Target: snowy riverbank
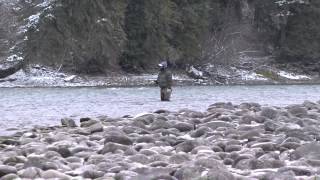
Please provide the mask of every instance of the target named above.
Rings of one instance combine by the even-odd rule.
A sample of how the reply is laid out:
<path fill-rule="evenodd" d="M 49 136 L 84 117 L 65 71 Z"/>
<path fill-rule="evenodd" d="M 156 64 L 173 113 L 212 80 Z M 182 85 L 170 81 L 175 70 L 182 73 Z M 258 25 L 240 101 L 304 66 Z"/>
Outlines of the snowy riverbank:
<path fill-rule="evenodd" d="M 101 117 L 97 118 L 81 118 L 80 121 L 67 118 L 61 120 L 62 126 L 48 127 L 36 127 L 28 131 L 19 132 L 12 136 L 0 138 L 0 177 L 4 179 L 25 178 L 32 179 L 39 178 L 80 179 L 84 178 L 113 180 L 118 179 L 159 179 L 182 180 L 219 178 L 219 180 L 250 179 L 317 179 L 320 171 L 319 145 L 320 133 L 319 127 L 320 113 L 320 104 L 307 101 L 300 105 L 291 105 L 283 108 L 277 107 L 263 107 L 256 103 L 243 103 L 239 105 L 234 105 L 230 103 L 218 103 L 210 105 L 207 111 L 201 112 L 194 110 L 182 110 L 175 112 L 160 110 L 153 113 L 141 114 L 134 117 L 128 116 L 120 118 Z"/>
<path fill-rule="evenodd" d="M 99 76 L 78 75 L 69 73 L 60 72 L 60 70 L 38 65 L 31 65 L 27 72 L 20 70 L 14 74 L 3 79 L 0 79 L 0 87 L 125 87 L 148 86 L 155 86 L 154 80 L 157 78 L 157 73 L 151 74 L 143 74 L 139 75 L 115 73 L 111 75 Z M 186 73 L 182 72 L 175 73 L 173 78 L 176 86 L 185 85 L 251 85 L 274 84 L 314 84 L 320 82 L 319 77 L 313 77 L 305 75 L 301 75 L 279 70 L 270 72 L 258 73 L 254 71 L 232 68 L 215 67 L 215 74 L 210 74 L 210 71 L 200 71 L 193 67 L 191 67 Z"/>

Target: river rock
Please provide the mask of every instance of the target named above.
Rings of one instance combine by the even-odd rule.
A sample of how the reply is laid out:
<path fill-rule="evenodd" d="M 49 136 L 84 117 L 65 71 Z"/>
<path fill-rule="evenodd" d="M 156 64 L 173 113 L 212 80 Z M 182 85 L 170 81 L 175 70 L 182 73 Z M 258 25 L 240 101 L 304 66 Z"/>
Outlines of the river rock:
<path fill-rule="evenodd" d="M 314 143 L 309 143 L 301 146 L 298 148 L 290 155 L 291 159 L 296 160 L 302 158 L 309 160 L 320 160 L 320 150 L 319 152 L 320 147 L 320 143 L 316 142 L 312 142 Z"/>
<path fill-rule="evenodd" d="M 220 127 L 224 127 L 231 128 L 235 127 L 234 125 L 228 122 L 220 121 L 214 121 L 212 122 L 208 122 L 201 125 L 201 127 L 208 127 L 212 129 L 213 130 L 215 130 Z"/>
<path fill-rule="evenodd" d="M 102 127 L 101 123 L 95 123 L 91 125 L 86 128 L 86 130 L 92 134 L 98 132 L 103 132 L 103 125 Z"/>
<path fill-rule="evenodd" d="M 148 129 L 153 130 L 155 130 L 163 128 L 163 129 L 167 129 L 171 127 L 171 125 L 166 121 L 162 119 L 158 119 L 152 122 L 150 128 Z"/>
<path fill-rule="evenodd" d="M 67 180 L 71 179 L 71 176 L 66 175 L 58 171 L 54 170 L 49 170 L 45 171 L 41 173 L 41 177 L 45 179 L 54 179 Z"/>
<path fill-rule="evenodd" d="M 11 174 L 7 174 L 7 175 L 1 177 L 1 180 L 16 180 L 21 178 L 17 175 L 12 173 Z"/>
<path fill-rule="evenodd" d="M 155 138 L 154 138 L 151 136 L 141 136 L 137 138 L 136 141 L 138 143 L 154 143 L 156 141 Z"/>
<path fill-rule="evenodd" d="M 178 123 L 174 125 L 173 128 L 175 128 L 179 130 L 181 132 L 185 132 L 190 131 L 194 129 L 194 126 L 192 124 L 186 123 Z"/>
<path fill-rule="evenodd" d="M 191 160 L 189 156 L 187 155 L 189 154 L 178 153 L 180 154 L 176 154 L 172 155 L 169 159 L 169 162 L 175 164 L 182 164 L 186 162 Z"/>
<path fill-rule="evenodd" d="M 74 120 L 70 118 L 64 118 L 60 120 L 62 121 L 61 122 L 62 126 L 71 127 L 77 127 L 77 126 Z"/>
<path fill-rule="evenodd" d="M 4 176 L 8 174 L 12 174 L 10 173 L 16 174 L 17 173 L 17 169 L 15 167 L 4 165 L 0 165 L 0 177 Z"/>
<path fill-rule="evenodd" d="M 110 134 L 106 136 L 104 142 L 104 144 L 109 143 L 109 142 L 116 143 L 124 145 L 132 145 L 133 143 L 133 141 L 127 136 L 123 134 Z"/>
<path fill-rule="evenodd" d="M 40 177 L 42 172 L 42 170 L 38 168 L 34 167 L 30 167 L 19 171 L 18 174 L 21 178 L 31 179 L 35 179 Z"/>
<path fill-rule="evenodd" d="M 278 111 L 272 108 L 268 107 L 263 107 L 260 113 L 260 115 L 266 117 L 270 119 L 276 119 L 278 115 Z"/>
<path fill-rule="evenodd" d="M 192 140 L 187 140 L 181 143 L 176 146 L 176 151 L 179 152 L 185 152 L 187 153 L 192 151 L 195 147 L 199 145 L 200 144 L 196 141 Z"/>
<path fill-rule="evenodd" d="M 205 177 L 206 179 L 221 180 L 236 180 L 236 179 L 233 174 L 226 170 L 227 169 L 221 170 L 211 169 Z"/>
<path fill-rule="evenodd" d="M 303 117 L 307 115 L 308 113 L 306 109 L 306 108 L 303 107 L 299 105 L 295 105 L 291 106 L 286 107 L 288 108 L 288 112 L 294 116 L 299 117 Z"/>
<path fill-rule="evenodd" d="M 105 173 L 101 171 L 93 170 L 86 170 L 82 173 L 82 177 L 84 178 L 91 179 L 96 179 L 104 176 Z"/>
<path fill-rule="evenodd" d="M 124 145 L 110 142 L 108 143 L 106 143 L 102 149 L 98 151 L 99 154 L 103 154 L 110 153 L 108 152 L 114 153 L 118 150 L 125 151 L 128 149 L 129 149 L 129 147 Z"/>

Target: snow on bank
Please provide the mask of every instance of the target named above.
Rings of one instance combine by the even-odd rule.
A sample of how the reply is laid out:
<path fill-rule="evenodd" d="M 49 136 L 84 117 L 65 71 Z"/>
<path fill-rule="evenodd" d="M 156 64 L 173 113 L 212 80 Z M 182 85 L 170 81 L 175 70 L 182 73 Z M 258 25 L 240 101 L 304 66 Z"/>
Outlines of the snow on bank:
<path fill-rule="evenodd" d="M 311 78 L 305 75 L 296 75 L 296 74 L 283 71 L 281 71 L 277 74 L 280 76 L 291 80 L 311 80 Z"/>
<path fill-rule="evenodd" d="M 256 81 L 254 80 L 259 81 L 267 81 L 268 79 L 261 75 L 251 71 L 243 70 L 237 70 L 237 72 L 240 76 L 241 80 L 248 81 L 253 81 L 251 80 Z"/>

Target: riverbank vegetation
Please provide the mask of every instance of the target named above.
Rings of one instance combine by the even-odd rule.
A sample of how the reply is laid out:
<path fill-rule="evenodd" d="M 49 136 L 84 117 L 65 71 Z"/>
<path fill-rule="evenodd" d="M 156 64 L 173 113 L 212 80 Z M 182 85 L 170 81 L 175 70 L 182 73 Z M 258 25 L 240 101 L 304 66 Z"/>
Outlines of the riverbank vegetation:
<path fill-rule="evenodd" d="M 298 69 L 308 74 L 316 73 L 319 69 L 318 60 L 320 56 L 319 24 L 320 3 L 312 0 L 233 0 L 215 1 L 205 0 L 201 1 L 187 0 L 136 0 L 101 0 L 83 1 L 71 0 L 67 1 L 59 0 L 37 0 L 27 1 L 21 0 L 12 4 L 15 14 L 20 21 L 17 25 L 20 29 L 20 39 L 16 40 L 17 45 L 7 55 L 14 53 L 20 54 L 24 59 L 26 64 L 31 63 L 39 63 L 67 71 L 82 73 L 95 74 L 107 73 L 111 71 L 122 71 L 138 73 L 152 71 L 158 62 L 165 59 L 170 61 L 174 67 L 182 69 L 191 65 L 204 66 L 208 64 L 228 66 L 242 62 L 240 56 L 270 57 L 269 64 L 280 64 L 287 69 Z M 2 14 L 0 19 L 6 18 Z"/>

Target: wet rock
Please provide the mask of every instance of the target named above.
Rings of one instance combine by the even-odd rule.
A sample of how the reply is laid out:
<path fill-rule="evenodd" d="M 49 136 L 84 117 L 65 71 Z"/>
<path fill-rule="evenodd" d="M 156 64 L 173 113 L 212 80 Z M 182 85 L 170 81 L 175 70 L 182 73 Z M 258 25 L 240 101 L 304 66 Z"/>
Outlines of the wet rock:
<path fill-rule="evenodd" d="M 187 154 L 183 154 L 179 153 L 180 154 L 176 154 L 172 155 L 169 159 L 169 162 L 175 164 L 182 164 L 186 162 L 191 160 L 189 156 Z"/>
<path fill-rule="evenodd" d="M 276 144 L 271 142 L 266 142 L 262 143 L 257 143 L 251 146 L 253 148 L 261 148 L 265 151 L 275 151 L 276 149 Z"/>
<path fill-rule="evenodd" d="M 174 173 L 174 177 L 180 180 L 193 180 L 199 178 L 204 170 L 204 169 L 198 166 L 189 165 L 185 165 L 180 168 Z"/>
<path fill-rule="evenodd" d="M 42 170 L 38 168 L 34 167 L 30 167 L 19 171 L 18 174 L 21 178 L 31 179 L 35 179 L 40 177 L 42 172 Z"/>
<path fill-rule="evenodd" d="M 312 143 L 306 144 L 301 146 L 294 151 L 291 155 L 291 159 L 296 160 L 302 158 L 309 160 L 320 160 L 320 150 L 319 152 L 320 147 L 320 143 L 316 142 L 314 142 Z"/>
<path fill-rule="evenodd" d="M 227 168 L 224 165 L 218 161 L 211 158 L 200 158 L 196 160 L 194 164 L 197 166 L 202 167 L 204 167 L 210 169 L 219 170 L 223 170 Z"/>
<path fill-rule="evenodd" d="M 15 174 L 8 174 L 6 175 L 1 177 L 1 180 L 13 180 L 20 179 L 20 177 Z"/>
<path fill-rule="evenodd" d="M 59 146 L 56 151 L 63 157 L 65 158 L 71 156 L 72 154 L 68 147 L 66 146 Z"/>
<path fill-rule="evenodd" d="M 15 167 L 4 165 L 0 165 L 0 177 L 10 174 L 15 174 L 17 173 L 17 169 Z"/>
<path fill-rule="evenodd" d="M 287 130 L 285 133 L 287 137 L 292 137 L 297 138 L 304 141 L 312 141 L 314 140 L 313 137 L 307 134 L 301 130 Z"/>
<path fill-rule="evenodd" d="M 149 164 L 151 167 L 167 167 L 169 164 L 163 161 L 156 161 Z"/>
<path fill-rule="evenodd" d="M 152 123 L 156 118 L 157 117 L 153 114 L 145 114 L 138 116 L 133 119 L 133 121 L 140 122 L 142 122 L 144 125 L 148 125 Z"/>
<path fill-rule="evenodd" d="M 213 130 L 215 130 L 220 127 L 224 127 L 231 128 L 235 127 L 234 125 L 228 122 L 220 121 L 214 121 L 212 122 L 208 122 L 201 125 L 201 127 L 208 127 L 212 129 Z"/>
<path fill-rule="evenodd" d="M 92 134 L 98 132 L 103 132 L 103 125 L 102 127 L 101 123 L 97 123 L 93 124 L 86 128 L 86 130 Z"/>
<path fill-rule="evenodd" d="M 185 132 L 190 131 L 194 129 L 194 126 L 192 124 L 186 123 L 178 123 L 174 125 L 173 128 L 175 128 L 179 130 L 181 132 Z"/>
<path fill-rule="evenodd" d="M 82 128 L 87 127 L 89 127 L 95 124 L 100 123 L 100 121 L 96 120 L 90 119 L 83 121 L 82 122 L 80 118 L 80 127 L 84 127 Z"/>
<path fill-rule="evenodd" d="M 142 137 L 138 137 L 136 141 L 138 143 L 144 143 L 142 142 L 147 143 L 154 143 L 155 141 L 155 139 L 151 136 L 140 136 Z"/>
<path fill-rule="evenodd" d="M 61 119 L 61 125 L 67 127 L 77 127 L 77 126 L 74 120 L 69 118 L 65 118 Z"/>
<path fill-rule="evenodd" d="M 191 140 L 188 140 L 184 141 L 184 142 L 177 145 L 176 147 L 176 151 L 179 152 L 185 152 L 187 153 L 192 151 L 195 147 L 199 145 L 200 144 L 196 141 Z"/>
<path fill-rule="evenodd" d="M 71 154 L 75 154 L 81 152 L 88 152 L 93 151 L 91 148 L 87 147 L 79 146 L 81 147 L 76 147 L 71 150 Z M 67 156 L 68 157 L 71 155 Z"/>
<path fill-rule="evenodd" d="M 135 162 L 137 162 L 143 164 L 148 164 L 150 160 L 149 160 L 148 156 L 141 154 L 136 154 L 138 155 L 134 155 L 128 158 L 132 161 Z"/>
<path fill-rule="evenodd" d="M 240 134 L 239 139 L 243 139 L 241 140 L 246 139 L 251 139 L 255 137 L 260 137 L 260 135 L 261 129 L 260 131 L 258 130 L 249 130 L 251 131 L 247 131 L 243 133 L 241 133 L 241 136 Z"/>
<path fill-rule="evenodd" d="M 115 143 L 110 142 L 106 144 L 105 144 L 103 148 L 97 152 L 100 154 L 104 154 L 109 153 L 109 152 L 114 153 L 118 150 L 125 151 L 130 148 L 127 146 Z"/>
<path fill-rule="evenodd" d="M 286 171 L 284 172 L 268 173 L 262 178 L 261 179 L 279 180 L 296 180 L 295 175 L 296 174 L 292 171 Z"/>
<path fill-rule="evenodd" d="M 305 167 L 294 167 L 286 166 L 288 167 L 283 167 L 278 169 L 278 172 L 282 173 L 285 172 L 290 171 L 295 172 L 293 173 L 297 176 L 310 176 L 314 174 L 314 172 L 312 170 Z"/>
<path fill-rule="evenodd" d="M 205 178 L 209 179 L 220 180 L 236 180 L 236 179 L 233 174 L 226 170 L 227 169 L 221 170 L 219 170 L 211 169 L 205 177 Z"/>
<path fill-rule="evenodd" d="M 292 142 L 285 142 L 281 144 L 280 147 L 283 147 L 287 149 L 296 149 L 301 146 L 300 143 Z"/>
<path fill-rule="evenodd" d="M 152 130 L 163 129 L 161 128 L 166 129 L 167 129 L 171 127 L 171 126 L 167 121 L 160 119 L 158 119 L 152 122 L 150 128 L 148 129 Z"/>
<path fill-rule="evenodd" d="M 87 170 L 83 172 L 82 175 L 83 178 L 94 179 L 96 179 L 104 176 L 105 173 L 101 171 L 91 170 Z"/>
<path fill-rule="evenodd" d="M 242 119 L 239 120 L 239 124 L 251 124 L 251 122 L 255 122 L 256 120 L 256 118 L 252 116 L 248 115 L 246 115 L 240 118 Z"/>
<path fill-rule="evenodd" d="M 109 143 L 109 142 L 116 143 L 124 145 L 132 145 L 133 143 L 133 142 L 128 136 L 121 134 L 110 134 L 106 136 L 104 142 L 104 144 Z"/>
<path fill-rule="evenodd" d="M 308 113 L 306 109 L 307 108 L 302 107 L 298 105 L 295 105 L 291 106 L 286 107 L 288 108 L 288 112 L 293 115 L 297 117 L 303 117 L 307 115 Z"/>
<path fill-rule="evenodd" d="M 242 147 L 241 145 L 227 145 L 225 148 L 225 152 L 228 152 L 239 151 L 243 148 Z"/>
<path fill-rule="evenodd" d="M 67 180 L 71 179 L 71 176 L 66 175 L 58 171 L 54 170 L 49 170 L 45 171 L 41 173 L 41 177 L 45 179 L 54 179 Z"/>
<path fill-rule="evenodd" d="M 274 132 L 279 126 L 275 123 L 271 121 L 267 121 L 264 123 L 264 127 L 266 131 Z"/>
<path fill-rule="evenodd" d="M 12 156 L 14 157 L 10 157 L 4 160 L 3 163 L 3 164 L 8 165 L 14 165 L 20 163 L 25 163 L 27 160 L 28 159 L 23 156 Z"/>
<path fill-rule="evenodd" d="M 225 158 L 223 161 L 224 165 L 232 165 L 234 162 L 235 161 L 229 158 Z"/>
<path fill-rule="evenodd" d="M 196 138 L 200 137 L 206 134 L 207 133 L 212 131 L 213 130 L 208 127 L 203 126 L 199 128 L 194 131 L 190 134 L 191 137 Z"/>
<path fill-rule="evenodd" d="M 263 107 L 261 111 L 260 115 L 266 117 L 270 119 L 276 119 L 278 115 L 278 111 L 272 108 L 267 107 Z"/>

